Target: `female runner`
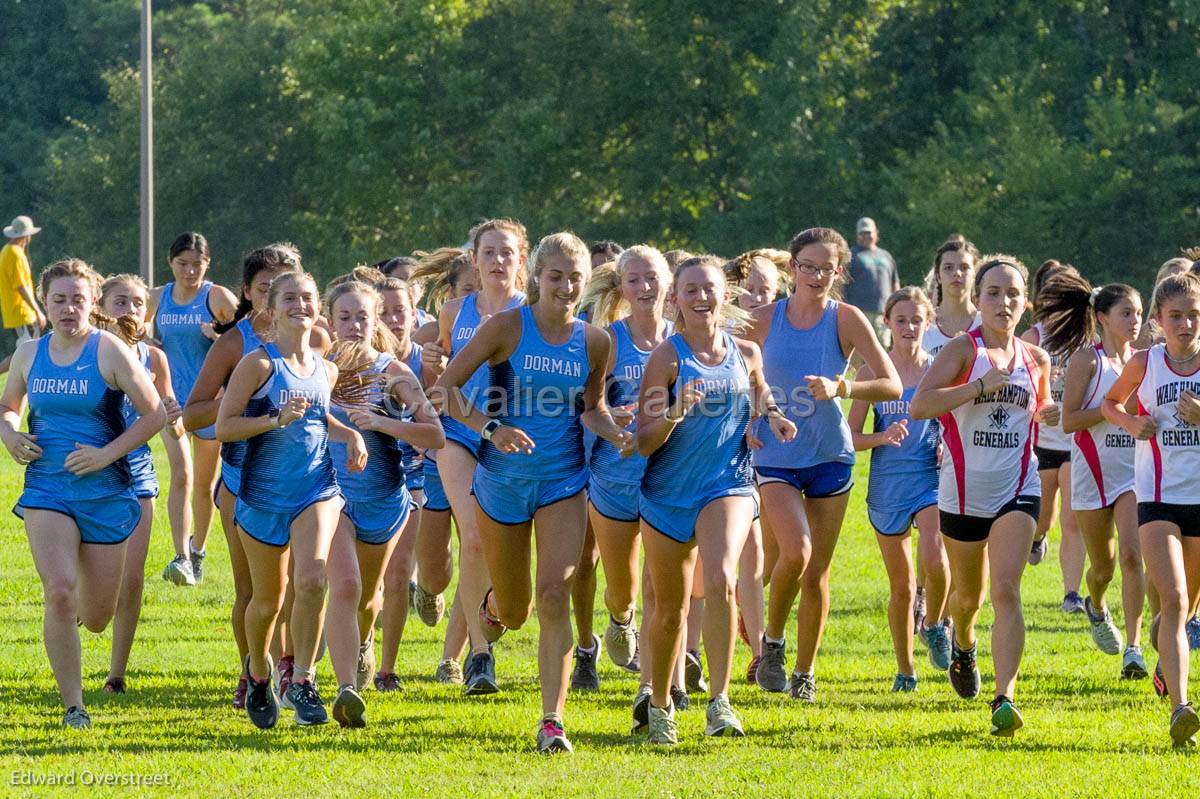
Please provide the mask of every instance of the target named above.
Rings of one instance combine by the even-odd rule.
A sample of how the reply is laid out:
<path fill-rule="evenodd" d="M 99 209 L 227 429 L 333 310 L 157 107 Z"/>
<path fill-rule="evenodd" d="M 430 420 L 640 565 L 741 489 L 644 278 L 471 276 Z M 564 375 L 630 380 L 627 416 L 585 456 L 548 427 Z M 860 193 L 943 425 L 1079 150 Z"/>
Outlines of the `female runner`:
<path fill-rule="evenodd" d="M 16 462 L 26 467 L 24 488 L 13 512 L 23 520 L 44 595 L 43 638 L 65 710 L 63 726 L 80 729 L 91 726 L 83 701 L 79 625 L 100 633 L 113 617 L 119 597 L 127 540 L 139 524 L 142 510 L 135 493 L 127 455 L 150 439 L 166 422 L 166 413 L 148 374 L 125 343 L 94 326 L 113 322 L 97 308 L 102 278 L 82 260 L 68 259 L 49 265 L 39 277 L 39 298 L 46 309 L 52 332 L 18 347 L 0 401 L 0 439 Z M 127 396 L 141 418 L 126 429 L 121 407 Z M 23 433 L 19 427 L 27 398 L 29 402 L 29 431 Z"/>

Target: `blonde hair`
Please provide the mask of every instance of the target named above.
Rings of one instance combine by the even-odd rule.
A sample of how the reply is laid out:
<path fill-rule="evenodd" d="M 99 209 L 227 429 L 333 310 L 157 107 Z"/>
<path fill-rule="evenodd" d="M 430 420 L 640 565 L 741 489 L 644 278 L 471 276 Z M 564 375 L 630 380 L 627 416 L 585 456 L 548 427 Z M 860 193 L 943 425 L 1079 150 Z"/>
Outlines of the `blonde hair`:
<path fill-rule="evenodd" d="M 137 322 L 131 314 L 127 314 L 115 319 L 115 323 L 109 326 L 109 331 L 115 334 L 131 346 L 144 339 L 147 334 L 144 325 Z M 145 282 L 140 276 L 128 273 L 122 273 L 105 278 L 101 286 L 98 302 L 102 307 L 105 300 L 115 287 L 121 284 L 128 284 L 148 295 L 149 290 Z"/>
<path fill-rule="evenodd" d="M 349 280 L 330 287 L 325 300 L 325 305 L 332 317 L 337 301 L 350 294 L 357 295 L 363 299 L 366 306 L 372 309 L 374 315 L 373 334 L 370 344 L 375 350 L 399 356 L 399 341 L 391 331 L 379 321 L 383 308 L 382 294 L 373 286 L 356 280 Z"/>
<path fill-rule="evenodd" d="M 61 278 L 82 279 L 92 288 L 93 305 L 89 315 L 89 324 L 100 329 L 115 333 L 130 344 L 136 343 L 141 337 L 141 331 L 131 317 L 122 317 L 123 321 L 116 319 L 104 312 L 100 305 L 104 282 L 100 274 L 82 259 L 74 258 L 65 258 L 51 264 L 40 274 L 36 297 L 45 305 L 52 282 Z"/>
<path fill-rule="evenodd" d="M 791 256 L 787 251 L 763 248 L 757 248 L 743 253 L 723 265 L 723 270 L 729 283 L 740 287 L 750 276 L 756 268 L 768 275 L 774 275 L 778 294 L 791 294 L 792 278 L 788 267 Z"/>
<path fill-rule="evenodd" d="M 721 327 L 732 333 L 737 333 L 748 327 L 752 316 L 730 299 L 722 298 L 721 314 L 719 322 Z M 708 255 L 702 256 L 693 256 L 681 262 L 675 270 L 672 287 L 673 291 L 677 290 L 679 280 L 684 271 L 692 267 L 713 268 L 720 274 L 728 290 L 728 285 L 724 268 L 724 263 L 719 257 Z M 679 312 L 675 321 L 676 330 L 684 329 L 684 316 Z"/>
<path fill-rule="evenodd" d="M 422 284 L 425 289 L 425 299 L 436 314 L 450 297 L 450 292 L 461 280 L 466 270 L 475 270 L 475 265 L 468 251 L 460 248 L 442 247 L 431 252 L 417 251 L 413 254 L 419 259 L 417 265 L 410 273 L 409 282 Z"/>
<path fill-rule="evenodd" d="M 530 306 L 536 304 L 541 296 L 538 281 L 547 260 L 552 257 L 563 257 L 571 260 L 586 263 L 588 270 L 591 270 L 590 249 L 587 244 L 574 234 L 568 231 L 563 231 L 545 236 L 541 239 L 528 263 L 529 277 L 527 293 L 527 301 Z"/>
<path fill-rule="evenodd" d="M 373 286 L 382 281 L 386 276 L 382 271 L 375 267 L 362 264 L 358 264 L 349 272 L 332 278 L 328 283 L 326 288 L 327 292 L 338 285 L 351 280 Z"/>
<path fill-rule="evenodd" d="M 935 313 L 935 309 L 929 297 L 920 287 L 912 286 L 908 286 L 898 289 L 889 296 L 885 303 L 883 317 L 888 320 L 895 305 L 903 301 L 910 301 L 927 312 L 927 322 L 932 322 Z"/>
<path fill-rule="evenodd" d="M 479 241 L 485 233 L 493 231 L 504 231 L 512 233 L 518 240 L 518 251 L 523 259 L 527 259 L 529 254 L 529 243 L 527 231 L 524 225 L 518 221 L 507 218 L 495 218 L 481 223 L 475 226 L 470 230 L 469 237 L 471 244 L 471 249 L 477 251 L 479 247 Z"/>
<path fill-rule="evenodd" d="M 634 245 L 623 251 L 615 262 L 604 264 L 594 270 L 581 299 L 581 306 L 591 308 L 590 322 L 599 326 L 608 327 L 628 314 L 629 309 L 621 294 L 620 288 L 625 269 L 629 262 L 636 259 L 644 260 L 653 266 L 661 268 L 665 277 L 670 277 L 670 268 L 661 252 L 649 245 Z"/>
<path fill-rule="evenodd" d="M 1177 298 L 1200 299 L 1200 277 L 1190 272 L 1166 277 L 1156 285 L 1153 296 L 1152 307 L 1156 313 L 1163 303 Z"/>
<path fill-rule="evenodd" d="M 673 249 L 662 253 L 672 275 L 678 269 L 679 265 L 685 261 L 695 257 L 692 253 L 682 249 Z"/>

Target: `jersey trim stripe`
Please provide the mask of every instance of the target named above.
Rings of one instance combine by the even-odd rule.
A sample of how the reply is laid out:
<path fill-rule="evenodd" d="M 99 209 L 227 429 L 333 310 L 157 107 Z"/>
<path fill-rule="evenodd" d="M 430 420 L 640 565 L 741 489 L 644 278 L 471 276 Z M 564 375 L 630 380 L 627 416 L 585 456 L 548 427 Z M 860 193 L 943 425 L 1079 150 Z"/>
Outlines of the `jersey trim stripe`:
<path fill-rule="evenodd" d="M 1149 441 L 1153 459 L 1154 472 L 1155 502 L 1161 502 L 1162 466 L 1162 458 L 1157 439 L 1158 434 L 1156 431 Z M 1139 415 L 1147 416 L 1151 415 L 1144 406 L 1139 397 L 1138 404 Z"/>
<path fill-rule="evenodd" d="M 1102 507 L 1107 507 L 1108 504 L 1104 488 L 1103 470 L 1095 442 L 1089 430 L 1076 431 L 1074 439 L 1089 468 L 1098 490 Z"/>

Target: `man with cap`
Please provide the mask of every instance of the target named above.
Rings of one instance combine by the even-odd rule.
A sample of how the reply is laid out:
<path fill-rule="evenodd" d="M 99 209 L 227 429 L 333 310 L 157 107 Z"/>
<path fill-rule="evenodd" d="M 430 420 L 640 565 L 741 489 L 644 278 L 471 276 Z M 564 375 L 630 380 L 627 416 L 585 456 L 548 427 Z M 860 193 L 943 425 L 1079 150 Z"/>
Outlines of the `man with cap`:
<path fill-rule="evenodd" d="M 868 217 L 858 219 L 856 227 L 857 243 L 851 250 L 852 256 L 849 268 L 849 282 L 846 288 L 845 301 L 859 308 L 871 321 L 882 344 L 887 347 L 890 339 L 883 317 L 883 311 L 887 298 L 900 287 L 897 268 L 893 258 L 889 252 L 877 246 L 878 231 L 874 220 Z"/>
<path fill-rule="evenodd" d="M 0 309 L 6 342 L 16 338 L 10 354 L 25 341 L 39 336 L 47 321 L 35 298 L 31 269 L 26 250 L 33 235 L 40 231 L 28 216 L 18 216 L 2 230 L 8 242 L 0 251 Z"/>

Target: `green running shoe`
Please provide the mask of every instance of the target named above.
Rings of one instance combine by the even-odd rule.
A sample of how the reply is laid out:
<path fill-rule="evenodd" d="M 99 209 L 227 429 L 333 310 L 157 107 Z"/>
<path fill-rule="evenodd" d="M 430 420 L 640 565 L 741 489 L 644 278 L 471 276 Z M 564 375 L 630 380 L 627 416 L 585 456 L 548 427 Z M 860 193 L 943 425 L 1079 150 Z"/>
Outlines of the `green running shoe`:
<path fill-rule="evenodd" d="M 1023 726 L 1023 719 L 1011 700 L 1003 696 L 998 696 L 992 701 L 991 734 L 998 737 L 1012 737 L 1016 731 Z"/>

